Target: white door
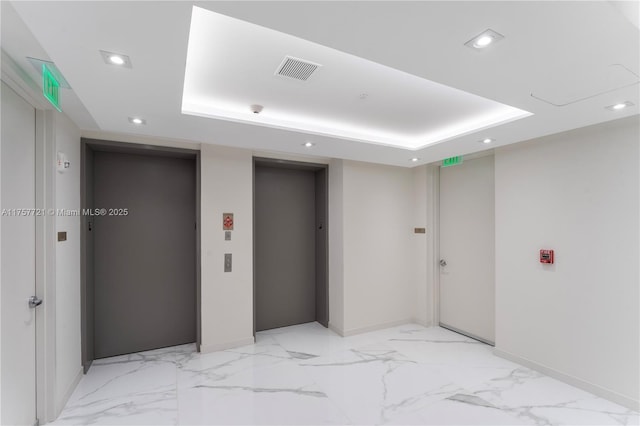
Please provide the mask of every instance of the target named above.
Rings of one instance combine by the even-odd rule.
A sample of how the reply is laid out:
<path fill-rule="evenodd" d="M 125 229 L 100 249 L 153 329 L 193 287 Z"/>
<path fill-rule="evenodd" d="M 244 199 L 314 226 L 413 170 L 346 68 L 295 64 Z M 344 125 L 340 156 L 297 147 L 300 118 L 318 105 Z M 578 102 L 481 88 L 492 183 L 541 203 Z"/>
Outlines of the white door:
<path fill-rule="evenodd" d="M 1 425 L 33 425 L 36 420 L 36 390 L 35 321 L 36 309 L 29 308 L 28 299 L 35 294 L 35 219 L 33 215 L 21 215 L 22 211 L 13 209 L 35 209 L 35 109 L 2 82 L 1 89 L 1 148 L 0 152 L 1 168 L 1 249 L 0 253 L 1 273 L 1 368 L 2 378 L 1 382 L 2 412 Z"/>
<path fill-rule="evenodd" d="M 464 162 L 460 165 L 440 169 L 440 325 L 493 344 L 495 340 L 494 318 L 495 312 L 495 227 L 494 200 L 494 156 L 487 156 Z"/>

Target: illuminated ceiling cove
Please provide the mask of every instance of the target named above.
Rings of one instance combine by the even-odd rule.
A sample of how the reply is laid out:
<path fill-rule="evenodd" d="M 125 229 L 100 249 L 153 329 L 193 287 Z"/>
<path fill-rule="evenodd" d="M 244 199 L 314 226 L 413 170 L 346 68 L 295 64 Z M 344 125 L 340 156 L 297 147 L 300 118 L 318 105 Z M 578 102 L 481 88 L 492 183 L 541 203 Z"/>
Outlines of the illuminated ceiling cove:
<path fill-rule="evenodd" d="M 309 134 L 329 136 L 361 142 L 414 150 L 529 116 L 529 112 L 391 68 L 375 62 L 277 31 L 194 6 L 191 18 L 182 102 L 183 114 L 304 132 Z"/>

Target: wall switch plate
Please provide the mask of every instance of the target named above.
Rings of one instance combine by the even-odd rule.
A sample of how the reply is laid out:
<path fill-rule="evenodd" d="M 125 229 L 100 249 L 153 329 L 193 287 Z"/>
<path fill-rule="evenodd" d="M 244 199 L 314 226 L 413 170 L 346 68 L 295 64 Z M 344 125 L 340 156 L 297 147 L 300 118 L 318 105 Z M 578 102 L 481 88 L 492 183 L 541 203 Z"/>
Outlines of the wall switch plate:
<path fill-rule="evenodd" d="M 225 241 L 230 241 L 231 239 L 231 231 L 225 231 Z"/>
<path fill-rule="evenodd" d="M 224 272 L 232 272 L 232 254 L 230 253 L 225 253 L 224 258 Z"/>

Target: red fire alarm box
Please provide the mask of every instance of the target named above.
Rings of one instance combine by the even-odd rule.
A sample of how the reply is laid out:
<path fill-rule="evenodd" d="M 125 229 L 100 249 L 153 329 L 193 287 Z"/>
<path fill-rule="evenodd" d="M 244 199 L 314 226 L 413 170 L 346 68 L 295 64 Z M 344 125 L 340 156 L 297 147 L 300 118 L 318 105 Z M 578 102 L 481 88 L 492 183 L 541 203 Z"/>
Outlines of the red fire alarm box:
<path fill-rule="evenodd" d="M 223 213 L 223 230 L 228 231 L 229 231 L 234 229 L 233 224 L 234 226 L 234 222 L 233 213 Z"/>
<path fill-rule="evenodd" d="M 541 249 L 540 251 L 540 255 L 539 259 L 540 263 L 547 264 L 553 264 L 554 262 L 554 251 L 552 250 Z"/>

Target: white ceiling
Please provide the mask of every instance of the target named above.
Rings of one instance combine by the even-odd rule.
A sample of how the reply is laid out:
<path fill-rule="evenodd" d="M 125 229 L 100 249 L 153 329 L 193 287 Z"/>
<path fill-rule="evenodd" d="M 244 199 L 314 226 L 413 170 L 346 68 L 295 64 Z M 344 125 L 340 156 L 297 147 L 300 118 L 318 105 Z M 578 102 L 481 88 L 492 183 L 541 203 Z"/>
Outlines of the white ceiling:
<path fill-rule="evenodd" d="M 352 159 L 407 167 L 500 146 L 570 129 L 638 114 L 640 61 L 639 29 L 617 7 L 608 2 L 363 2 L 195 2 L 81 2 L 15 2 L 10 5 L 2 1 L 2 48 L 28 73 L 34 73 L 24 58 L 30 56 L 53 60 L 74 90 L 63 94 L 63 109 L 80 127 L 88 131 L 133 134 L 242 147 L 256 150 Z M 193 5 L 281 32 L 427 80 L 535 114 L 529 117 L 469 134 L 411 152 L 397 147 L 369 144 L 342 138 L 182 114 L 183 93 L 191 15 Z M 421 103 L 404 94 L 391 99 L 375 121 L 398 130 L 406 126 L 407 112 Z M 506 37 L 482 52 L 467 48 L 464 43 L 489 27 Z M 129 54 L 134 68 L 122 69 L 104 64 L 99 49 Z M 372 104 L 378 94 L 390 95 L 388 87 L 353 87 L 353 94 L 367 93 Z M 314 92 L 305 101 L 310 105 L 321 104 L 331 109 L 331 95 L 321 98 Z M 604 107 L 623 101 L 632 101 L 635 106 L 614 113 Z M 344 100 L 334 99 L 334 109 L 353 113 L 357 107 L 345 108 Z M 147 125 L 136 127 L 127 120 L 131 116 L 145 117 Z M 497 141 L 487 147 L 477 141 L 489 136 Z M 307 140 L 317 144 L 310 150 L 300 145 Z M 11 5 L 30 31 L 17 22 Z M 266 112 L 271 100 L 268 96 L 261 100 Z M 414 164 L 408 161 L 414 155 L 422 160 Z"/>
<path fill-rule="evenodd" d="M 419 77 L 343 52 L 270 29 L 194 6 L 191 21 L 182 105 L 183 113 L 272 127 L 303 131 L 310 134 L 332 136 L 368 143 L 375 143 L 414 150 L 531 115 L 527 112 Z M 279 76 L 279 68 L 291 60 L 302 61 L 315 69 L 302 80 Z M 265 107 L 257 115 L 249 107 L 255 103 Z"/>

